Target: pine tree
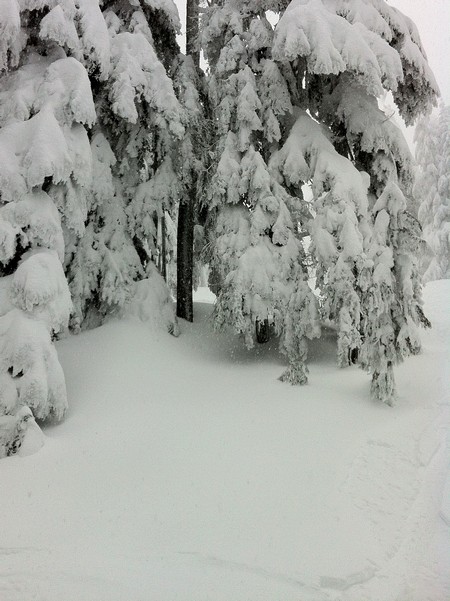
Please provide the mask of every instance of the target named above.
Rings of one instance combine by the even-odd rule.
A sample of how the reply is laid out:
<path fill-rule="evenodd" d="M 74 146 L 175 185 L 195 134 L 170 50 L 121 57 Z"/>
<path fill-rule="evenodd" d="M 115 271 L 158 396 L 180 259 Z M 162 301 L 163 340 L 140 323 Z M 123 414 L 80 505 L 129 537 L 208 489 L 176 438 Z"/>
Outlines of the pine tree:
<path fill-rule="evenodd" d="M 219 297 L 216 315 L 219 322 L 230 321 L 251 340 L 251 321 L 265 317 L 245 303 L 256 279 L 264 293 L 265 316 L 274 321 L 277 287 L 266 286 L 274 277 L 268 255 L 258 257 L 259 272 L 246 279 L 241 277 L 243 258 L 263 240 L 273 240 L 274 225 L 281 214 L 292 223 L 286 228 L 296 240 L 299 233 L 311 238 L 310 250 L 323 316 L 334 321 L 338 328 L 338 361 L 343 367 L 360 354 L 362 364 L 372 372 L 374 396 L 390 403 L 395 395 L 391 366 L 419 348 L 414 326 L 422 321 L 419 275 L 413 254 L 419 242 L 417 224 L 408 209 L 412 180 L 412 160 L 402 135 L 377 105 L 377 98 L 390 90 L 402 116 L 410 124 L 433 104 L 438 90 L 425 58 L 414 23 L 384 2 L 302 0 L 265 2 L 225 0 L 214 4 L 206 15 L 203 35 L 212 73 L 211 86 L 219 128 L 219 158 L 210 201 L 217 214 L 214 224 L 212 265 Z M 275 273 L 284 274 L 281 265 L 296 264 L 295 285 L 306 280 L 304 252 L 280 257 Z M 302 200 L 302 185 L 311 186 L 313 199 L 307 207 Z M 267 11 L 273 11 L 279 19 L 275 27 L 270 24 Z M 310 319 L 306 311 L 299 308 L 299 319 Z M 271 195 L 276 201 L 260 202 Z M 277 252 L 268 244 L 272 258 Z M 247 172 L 258 174 L 251 179 Z"/>
<path fill-rule="evenodd" d="M 101 15 L 105 41 L 109 57 L 109 67 L 94 66 L 91 70 L 91 81 L 98 118 L 91 140 L 94 177 L 88 204 L 89 212 L 86 231 L 81 238 L 74 237 L 67 254 L 68 276 L 75 309 L 72 325 L 88 327 L 102 321 L 106 315 L 121 310 L 134 293 L 133 282 L 152 272 L 152 262 L 164 267 L 167 255 L 174 251 L 170 238 L 162 232 L 165 223 L 175 220 L 177 204 L 181 194 L 179 180 L 174 168 L 174 140 L 182 138 L 184 114 L 176 97 L 168 72 L 178 52 L 175 35 L 180 26 L 176 7 L 170 0 L 138 6 L 127 0 L 103 3 Z"/>
<path fill-rule="evenodd" d="M 158 237 L 164 217 L 175 213 L 180 193 L 178 179 L 173 167 L 174 141 L 184 135 L 183 114 L 167 72 L 179 50 L 174 36 L 179 28 L 178 12 L 172 0 L 146 1 L 142 7 L 133 1 L 102 2 L 87 0 L 55 2 L 50 0 L 39 2 L 7 0 L 0 14 L 0 273 L 5 279 L 11 301 L 0 323 L 0 412 L 14 413 L 18 404 L 27 403 L 39 418 L 62 418 L 67 404 L 64 379 L 51 338 L 66 328 L 73 305 L 72 327 L 98 324 L 107 314 L 121 310 L 134 291 L 134 281 L 153 269 L 150 262 L 161 256 L 162 242 Z"/>
<path fill-rule="evenodd" d="M 215 321 L 218 328 L 230 323 L 243 336 L 247 346 L 251 348 L 257 337 L 257 327 L 271 326 L 280 337 L 280 348 L 288 358 L 289 366 L 281 378 L 292 383 L 306 383 L 307 377 L 305 338 L 312 338 L 318 334 L 314 297 L 306 282 L 307 273 L 303 266 L 304 251 L 299 234 L 307 213 L 301 199 L 293 196 L 281 185 L 268 164 L 281 138 L 281 120 L 293 110 L 288 87 L 278 67 L 270 55 L 273 31 L 261 4 L 256 2 L 223 2 L 208 12 L 203 34 L 207 58 L 212 70 L 211 89 L 218 125 L 218 155 L 216 172 L 209 189 L 210 205 L 215 212 L 210 230 L 212 239 L 211 273 L 218 298 L 215 310 Z"/>
<path fill-rule="evenodd" d="M 441 104 L 437 113 L 422 119 L 416 129 L 416 159 L 418 166 L 418 171 L 414 189 L 414 193 L 420 205 L 419 212 L 419 219 L 422 225 L 424 238 L 432 252 L 431 260 L 424 266 L 424 282 L 445 278 L 450 278 L 450 107 Z"/>
<path fill-rule="evenodd" d="M 67 326 L 72 304 L 62 265 L 64 258 L 64 243 L 60 214 L 67 223 L 82 222 L 86 215 L 86 205 L 70 195 L 70 189 L 87 190 L 91 180 L 91 163 L 87 130 L 96 120 L 88 73 L 79 60 L 66 54 L 65 49 L 72 47 L 75 54 L 81 55 L 81 47 L 72 35 L 74 24 L 59 5 L 53 7 L 42 1 L 36 9 L 34 2 L 7 2 L 0 16 L 0 242 L 0 274 L 6 278 L 12 308 L 0 318 L 0 413 L 14 414 L 19 404 L 28 404 L 39 419 L 63 417 L 67 404 L 64 378 L 51 338 Z M 48 192 L 53 182 L 65 190 L 67 202 L 57 208 Z"/>

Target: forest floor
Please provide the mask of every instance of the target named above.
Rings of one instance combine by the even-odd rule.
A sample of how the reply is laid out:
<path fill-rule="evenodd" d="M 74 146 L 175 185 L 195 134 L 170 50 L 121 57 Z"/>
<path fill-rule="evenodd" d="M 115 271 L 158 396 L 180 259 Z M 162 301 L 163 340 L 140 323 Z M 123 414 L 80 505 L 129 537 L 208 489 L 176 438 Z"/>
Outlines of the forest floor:
<path fill-rule="evenodd" d="M 45 429 L 45 445 L 35 454 L 0 460 L 0 601 L 448 601 L 450 597 L 450 489 L 449 469 L 450 415 L 450 281 L 430 283 L 425 290 L 426 312 L 434 326 L 423 334 L 423 354 L 411 358 L 396 370 L 399 398 L 393 409 L 369 400 L 369 377 L 355 366 L 342 371 L 335 366 L 335 342 L 332 332 L 310 347 L 310 383 L 304 387 L 292 387 L 277 380 L 284 367 L 275 344 L 268 343 L 248 352 L 236 337 L 228 333 L 216 334 L 211 327 L 209 296 L 204 290 L 197 297 L 194 325 L 183 322 L 179 339 L 130 318 L 58 342 L 58 353 L 66 375 L 70 409 L 63 424 Z"/>

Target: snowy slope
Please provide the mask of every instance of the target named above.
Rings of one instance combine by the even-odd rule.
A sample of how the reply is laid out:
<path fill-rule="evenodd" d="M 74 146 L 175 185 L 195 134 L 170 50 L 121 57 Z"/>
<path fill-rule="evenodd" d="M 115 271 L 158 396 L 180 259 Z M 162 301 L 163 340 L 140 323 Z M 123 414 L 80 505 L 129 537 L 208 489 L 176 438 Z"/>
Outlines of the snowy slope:
<path fill-rule="evenodd" d="M 276 380 L 284 368 L 274 345 L 264 345 L 250 353 L 232 336 L 214 334 L 208 317 L 212 305 L 197 303 L 195 324 L 182 324 L 182 335 L 177 339 L 129 318 L 58 343 L 58 353 L 66 374 L 70 407 L 65 423 L 46 430 L 46 445 L 34 455 L 0 460 L 0 601 L 448 601 L 450 597 L 449 507 L 442 499 L 449 462 L 449 320 L 450 281 L 427 285 L 426 308 L 435 328 L 423 334 L 424 352 L 396 370 L 401 398 L 393 409 L 369 401 L 369 378 L 357 368 L 337 369 L 334 364 L 335 342 L 331 334 L 312 346 L 310 384 L 304 388 L 291 387 Z"/>

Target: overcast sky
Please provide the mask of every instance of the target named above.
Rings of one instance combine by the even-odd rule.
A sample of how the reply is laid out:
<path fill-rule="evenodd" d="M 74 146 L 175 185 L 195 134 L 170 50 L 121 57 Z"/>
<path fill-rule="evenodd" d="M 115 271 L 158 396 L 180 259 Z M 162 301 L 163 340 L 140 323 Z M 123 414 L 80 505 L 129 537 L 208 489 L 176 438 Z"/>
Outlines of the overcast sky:
<path fill-rule="evenodd" d="M 428 60 L 440 87 L 443 99 L 446 104 L 450 104 L 450 0 L 389 0 L 389 4 L 396 7 L 404 13 L 411 17 L 418 27 L 423 45 L 427 54 Z M 184 30 L 185 10 L 185 0 L 175 0 L 179 10 Z"/>

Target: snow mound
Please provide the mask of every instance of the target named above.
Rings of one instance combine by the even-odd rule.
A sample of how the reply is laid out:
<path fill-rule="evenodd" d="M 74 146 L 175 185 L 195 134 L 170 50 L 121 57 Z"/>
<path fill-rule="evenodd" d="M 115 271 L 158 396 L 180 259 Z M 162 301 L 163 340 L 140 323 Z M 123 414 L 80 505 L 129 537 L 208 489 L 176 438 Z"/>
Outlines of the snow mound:
<path fill-rule="evenodd" d="M 125 308 L 124 317 L 134 317 L 145 323 L 152 329 L 163 329 L 178 337 L 179 329 L 176 317 L 175 306 L 169 288 L 164 280 L 154 267 L 150 267 L 150 277 L 135 284 L 135 292 L 132 299 Z"/>
<path fill-rule="evenodd" d="M 35 421 L 33 420 L 30 424 L 27 430 L 21 446 L 17 454 L 22 457 L 28 456 L 37 453 L 41 449 L 45 442 L 45 437 L 41 429 Z"/>

